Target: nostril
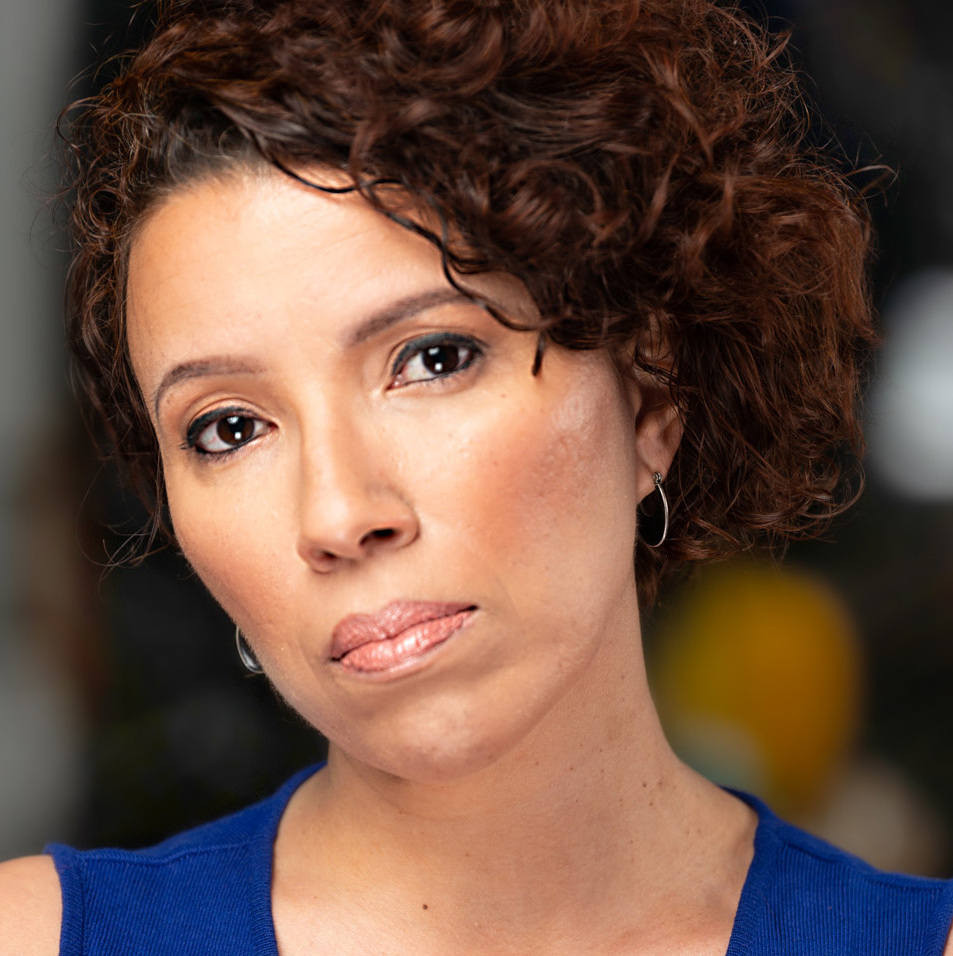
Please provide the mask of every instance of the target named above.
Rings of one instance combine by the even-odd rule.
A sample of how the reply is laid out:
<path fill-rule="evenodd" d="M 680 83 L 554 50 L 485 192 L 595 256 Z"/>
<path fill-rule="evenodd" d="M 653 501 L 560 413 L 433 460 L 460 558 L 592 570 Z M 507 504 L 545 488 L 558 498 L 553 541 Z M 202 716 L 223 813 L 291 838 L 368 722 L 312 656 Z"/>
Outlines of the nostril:
<path fill-rule="evenodd" d="M 400 507 L 379 508 L 376 514 L 349 513 L 345 510 L 343 514 L 331 517 L 316 508 L 307 513 L 297 543 L 297 550 L 302 559 L 316 571 L 331 572 L 345 562 L 358 562 L 398 551 L 415 540 L 419 530 L 413 512 L 407 509 L 406 514 L 400 513 Z"/>
<path fill-rule="evenodd" d="M 361 540 L 360 546 L 362 549 L 379 542 L 386 542 L 391 541 L 397 537 L 398 531 L 394 528 L 387 527 L 383 528 L 376 528 L 366 533 Z"/>

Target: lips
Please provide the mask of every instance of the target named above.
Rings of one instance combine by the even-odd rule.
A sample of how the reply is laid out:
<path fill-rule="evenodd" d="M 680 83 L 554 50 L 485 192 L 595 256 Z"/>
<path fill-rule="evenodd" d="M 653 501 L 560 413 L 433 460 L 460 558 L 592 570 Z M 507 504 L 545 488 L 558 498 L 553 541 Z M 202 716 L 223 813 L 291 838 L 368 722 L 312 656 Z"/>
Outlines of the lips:
<path fill-rule="evenodd" d="M 330 652 L 332 659 L 348 670 L 367 672 L 385 671 L 410 663 L 445 641 L 454 633 L 470 621 L 475 610 L 473 605 L 458 603 L 430 602 L 394 602 L 375 615 L 358 614 L 346 617 L 336 625 L 333 632 Z"/>

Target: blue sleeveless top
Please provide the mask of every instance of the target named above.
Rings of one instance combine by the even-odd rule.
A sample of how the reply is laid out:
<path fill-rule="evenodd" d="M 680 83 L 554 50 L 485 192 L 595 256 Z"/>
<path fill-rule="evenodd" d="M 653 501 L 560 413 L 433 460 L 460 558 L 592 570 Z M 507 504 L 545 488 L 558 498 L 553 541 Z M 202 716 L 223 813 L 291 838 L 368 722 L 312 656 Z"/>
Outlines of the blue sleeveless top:
<path fill-rule="evenodd" d="M 282 813 L 296 788 L 315 770 L 311 768 L 296 775 L 270 798 L 240 812 L 142 851 L 102 850 L 79 852 L 61 845 L 49 846 L 63 888 L 63 917 L 60 956 L 278 956 L 270 899 L 273 845 Z M 757 798 L 737 794 L 759 813 L 754 856 L 744 885 L 726 956 L 941 956 L 953 917 L 953 882 L 886 874 L 778 819 Z"/>

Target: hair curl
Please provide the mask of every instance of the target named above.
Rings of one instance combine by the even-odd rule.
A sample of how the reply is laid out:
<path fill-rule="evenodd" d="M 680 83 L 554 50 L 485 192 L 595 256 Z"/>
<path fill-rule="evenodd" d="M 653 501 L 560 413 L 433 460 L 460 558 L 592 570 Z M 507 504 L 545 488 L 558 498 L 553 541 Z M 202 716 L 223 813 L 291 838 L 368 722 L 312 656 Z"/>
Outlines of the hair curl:
<path fill-rule="evenodd" d="M 156 440 L 129 362 L 124 333 L 124 291 L 129 247 L 139 223 L 175 187 L 245 163 L 268 162 L 288 171 L 318 164 L 345 171 L 371 203 L 395 217 L 394 195 L 408 196 L 451 229 L 432 235 L 455 275 L 500 268 L 522 279 L 539 307 L 546 338 L 566 348 L 605 348 L 666 383 L 684 421 L 684 436 L 665 484 L 673 507 L 669 538 L 657 552 L 638 544 L 639 588 L 651 600 L 662 573 L 674 566 L 815 533 L 852 498 L 851 483 L 863 447 L 858 407 L 862 361 L 874 342 L 865 272 L 870 229 L 862 201 L 832 160 L 811 147 L 801 93 L 782 46 L 736 9 L 703 0 L 284 0 L 169 0 L 161 5 L 155 34 L 100 94 L 78 105 L 63 125 L 72 160 L 70 229 L 75 253 L 68 283 L 69 331 L 81 384 L 141 494 L 160 515 L 164 500 Z M 657 363 L 657 342 L 665 342 L 668 362 Z"/>

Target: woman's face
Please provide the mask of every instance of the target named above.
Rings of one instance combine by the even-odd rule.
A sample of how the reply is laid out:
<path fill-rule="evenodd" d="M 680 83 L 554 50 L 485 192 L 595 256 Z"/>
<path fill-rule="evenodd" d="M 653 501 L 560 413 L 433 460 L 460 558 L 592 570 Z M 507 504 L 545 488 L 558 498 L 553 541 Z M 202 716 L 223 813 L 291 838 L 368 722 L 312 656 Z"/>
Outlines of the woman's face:
<path fill-rule="evenodd" d="M 633 548 L 637 499 L 651 491 L 651 473 L 669 463 L 661 413 L 645 412 L 638 387 L 622 384 L 607 354 L 548 348 L 539 376 L 531 375 L 537 337 L 509 330 L 447 286 L 435 248 L 374 212 L 357 195 L 324 195 L 271 171 L 251 171 L 179 189 L 145 222 L 132 247 L 128 291 L 128 341 L 135 370 L 156 426 L 172 519 L 180 546 L 211 592 L 242 629 L 275 686 L 296 710 L 353 758 L 408 778 L 445 779 L 483 768 L 511 749 L 594 674 L 594 662 L 616 638 L 637 641 Z M 466 278 L 466 282 L 512 317 L 532 319 L 535 307 L 519 281 L 500 274 Z"/>

